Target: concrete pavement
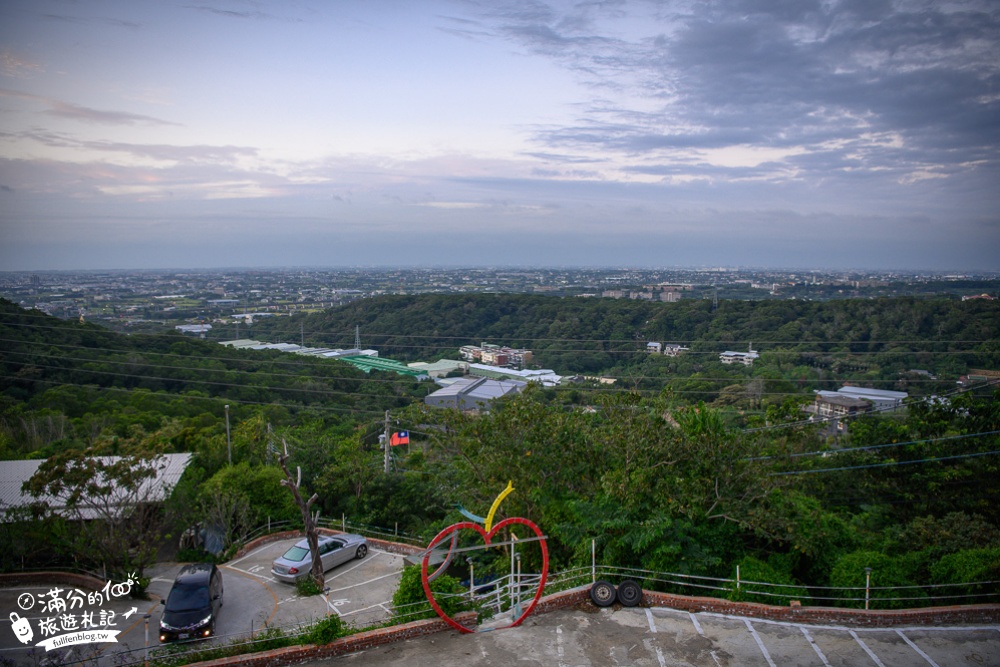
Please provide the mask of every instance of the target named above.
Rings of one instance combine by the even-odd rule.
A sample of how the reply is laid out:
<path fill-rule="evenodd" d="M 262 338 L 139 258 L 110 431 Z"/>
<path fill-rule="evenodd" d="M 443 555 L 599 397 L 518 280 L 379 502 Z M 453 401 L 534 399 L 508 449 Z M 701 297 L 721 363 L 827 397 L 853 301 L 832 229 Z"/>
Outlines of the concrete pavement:
<path fill-rule="evenodd" d="M 1000 666 L 1000 626 L 920 627 L 878 629 L 796 624 L 709 613 L 694 613 L 663 608 L 598 608 L 586 603 L 573 608 L 529 617 L 521 627 L 465 635 L 450 631 L 344 656 L 310 662 L 311 667 L 334 665 L 460 667 L 503 665 L 569 667 L 646 666 L 769 667 L 784 666 L 853 667 L 967 666 L 971 667 Z"/>

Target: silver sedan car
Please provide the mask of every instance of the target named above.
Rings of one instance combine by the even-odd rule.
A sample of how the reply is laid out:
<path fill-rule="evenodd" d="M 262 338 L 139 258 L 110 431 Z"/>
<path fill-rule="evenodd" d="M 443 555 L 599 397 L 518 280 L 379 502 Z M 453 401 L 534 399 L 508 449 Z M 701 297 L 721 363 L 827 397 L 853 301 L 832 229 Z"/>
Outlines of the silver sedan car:
<path fill-rule="evenodd" d="M 366 537 L 356 534 L 339 534 L 333 536 L 319 535 L 319 550 L 324 572 L 355 558 L 364 558 L 368 552 Z M 312 559 L 307 539 L 302 539 L 289 549 L 280 557 L 273 561 L 271 573 L 276 579 L 290 583 L 294 583 L 298 580 L 309 575 L 312 567 Z"/>

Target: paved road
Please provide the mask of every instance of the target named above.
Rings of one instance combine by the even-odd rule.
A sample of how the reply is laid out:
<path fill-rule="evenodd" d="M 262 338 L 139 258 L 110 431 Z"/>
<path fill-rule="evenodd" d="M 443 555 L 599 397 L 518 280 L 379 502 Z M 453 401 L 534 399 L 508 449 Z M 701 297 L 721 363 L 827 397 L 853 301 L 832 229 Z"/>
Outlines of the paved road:
<path fill-rule="evenodd" d="M 637 667 L 799 667 L 913 667 L 971 667 L 1000 666 L 1000 626 L 956 628 L 930 627 L 873 630 L 783 623 L 704 613 L 694 614 L 661 608 L 599 609 L 583 604 L 579 608 L 529 617 L 523 627 L 464 635 L 450 631 L 342 657 L 308 663 L 312 667 L 340 665 L 431 667 L 460 667 L 505 665 L 559 667 L 602 667 L 633 665 Z"/>
<path fill-rule="evenodd" d="M 294 587 L 270 577 L 270 563 L 297 540 L 291 539 L 260 547 L 244 557 L 221 566 L 225 590 L 217 627 L 217 636 L 189 645 L 198 648 L 249 636 L 267 625 L 293 632 L 297 626 L 309 624 L 329 613 L 341 615 L 348 623 L 362 627 L 387 618 L 392 594 L 396 590 L 403 566 L 403 557 L 374 549 L 363 559 L 351 561 L 325 573 L 330 588 L 328 601 L 321 596 L 299 598 Z M 125 595 L 96 603 L 85 600 L 90 590 L 74 597 L 84 601 L 77 605 L 67 600 L 65 612 L 80 626 L 83 612 L 91 612 L 93 623 L 100 624 L 102 617 L 110 623 L 102 629 L 117 631 L 115 642 L 86 643 L 47 650 L 36 645 L 42 639 L 67 633 L 61 613 L 47 611 L 43 602 L 52 589 L 60 590 L 59 597 L 67 598 L 75 587 L 51 585 L 0 589 L 0 664 L 36 664 L 47 658 L 69 663 L 95 657 L 101 665 L 114 665 L 121 661 L 141 661 L 146 641 L 146 613 L 149 617 L 149 648 L 159 647 L 157 630 L 162 608 L 158 601 L 166 597 L 181 565 L 176 563 L 160 563 L 146 571 L 152 580 L 148 588 L 149 600 L 136 600 Z M 30 645 L 21 645 L 13 631 L 11 612 L 29 621 L 33 635 Z M 46 618 L 54 618 L 58 631 L 43 634 L 41 623 Z M 21 597 L 27 594 L 34 600 L 30 606 Z"/>

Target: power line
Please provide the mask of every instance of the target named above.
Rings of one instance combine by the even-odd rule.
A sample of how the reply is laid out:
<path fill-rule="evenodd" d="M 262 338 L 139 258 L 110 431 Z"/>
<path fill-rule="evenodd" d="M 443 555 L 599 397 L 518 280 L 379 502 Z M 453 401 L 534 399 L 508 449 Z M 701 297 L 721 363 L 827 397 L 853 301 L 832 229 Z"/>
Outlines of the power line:
<path fill-rule="evenodd" d="M 875 464 L 817 469 L 812 470 L 792 471 L 770 473 L 770 476 L 783 476 L 809 474 L 862 469 L 887 467 L 953 460 L 980 457 L 1000 454 L 1000 450 L 993 450 L 993 451 L 951 456 L 946 457 L 930 458 L 908 461 L 898 461 Z"/>
<path fill-rule="evenodd" d="M 842 340 L 832 341 L 810 340 L 767 340 L 754 337 L 754 344 L 787 346 L 836 345 L 976 345 L 997 342 L 991 339 L 981 340 L 958 339 L 954 340 Z M 389 339 L 447 341 L 467 341 L 491 337 L 478 334 L 458 336 L 389 333 L 365 331 L 365 337 L 369 339 Z M 550 338 L 546 337 L 528 338 L 509 335 L 509 339 L 534 343 L 552 342 L 561 343 L 637 344 L 649 340 L 649 336 L 627 339 Z M 660 342 L 683 344 L 719 344 L 746 345 L 750 339 L 664 339 Z M 300 335 L 314 337 L 341 337 L 348 341 L 353 340 L 355 331 L 299 331 Z M 65 322 L 62 326 L 49 326 L 9 322 L 3 322 L 5 326 L 72 331 Z M 137 336 L 170 338 L 175 341 L 191 339 L 179 338 L 175 332 L 154 333 L 140 332 Z M 551 352 L 589 352 L 602 351 L 591 348 L 546 349 Z M 97 331 L 91 330 L 92 333 L 101 333 L 114 336 L 129 335 L 99 326 Z M 644 348 L 636 350 L 602 350 L 606 352 L 631 352 L 649 354 Z M 406 346 L 398 345 L 395 347 L 417 348 L 440 347 L 440 345 Z M 871 352 L 857 352 L 853 354 L 882 354 L 897 349 Z M 955 353 L 947 351 L 938 352 L 915 350 L 915 352 L 936 354 Z M 713 354 L 713 351 L 691 351 L 684 354 Z M 210 339 L 196 339 L 203 342 L 221 342 Z M 41 315 L 30 317 L 53 319 L 49 316 Z"/>
<path fill-rule="evenodd" d="M 339 412 L 351 414 L 359 414 L 382 415 L 383 411 L 377 411 L 353 408 L 308 404 L 289 404 L 285 403 L 242 400 L 223 396 L 197 396 L 189 394 L 160 391 L 152 391 L 140 388 L 108 387 L 78 383 L 71 383 L 49 380 L 31 379 L 30 382 L 61 386 L 71 386 L 91 391 L 124 393 L 171 400 L 205 401 L 216 403 L 228 403 L 238 405 L 247 405 L 285 408 L 297 411 L 312 411 Z M 24 381 L 26 378 L 10 375 L 0 375 L 2 379 Z"/>
<path fill-rule="evenodd" d="M 1000 434 L 1000 430 L 985 432 L 941 437 L 895 443 L 890 443 L 831 449 L 797 453 L 748 458 L 747 461 L 754 461 L 822 455 L 847 452 L 860 452 L 918 444 L 926 444 L 945 441 L 964 439 L 974 437 L 981 437 Z"/>

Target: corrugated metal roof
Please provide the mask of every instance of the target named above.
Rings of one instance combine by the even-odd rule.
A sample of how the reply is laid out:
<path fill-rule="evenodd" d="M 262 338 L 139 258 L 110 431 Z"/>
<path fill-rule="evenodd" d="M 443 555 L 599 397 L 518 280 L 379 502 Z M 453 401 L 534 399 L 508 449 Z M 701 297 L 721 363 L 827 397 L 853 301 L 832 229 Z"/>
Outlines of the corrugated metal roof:
<path fill-rule="evenodd" d="M 156 476 L 145 481 L 140 491 L 124 490 L 112 496 L 118 496 L 120 503 L 127 503 L 129 498 L 137 497 L 149 502 L 163 502 L 178 482 L 193 456 L 189 453 L 163 454 L 157 468 Z M 33 497 L 22 493 L 22 487 L 36 472 L 45 460 L 0 461 L 0 512 L 5 513 L 8 508 L 30 505 L 37 500 Z M 56 513 L 65 510 L 65 499 L 49 496 L 40 496 L 37 501 L 42 502 Z M 85 507 L 78 507 L 75 513 L 86 519 L 100 518 L 100 512 Z M 118 461 L 122 457 L 101 457 L 108 462 Z M 0 513 L 0 521 L 7 519 Z"/>

